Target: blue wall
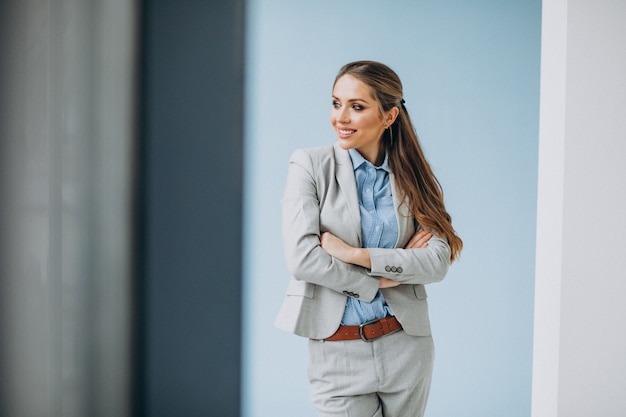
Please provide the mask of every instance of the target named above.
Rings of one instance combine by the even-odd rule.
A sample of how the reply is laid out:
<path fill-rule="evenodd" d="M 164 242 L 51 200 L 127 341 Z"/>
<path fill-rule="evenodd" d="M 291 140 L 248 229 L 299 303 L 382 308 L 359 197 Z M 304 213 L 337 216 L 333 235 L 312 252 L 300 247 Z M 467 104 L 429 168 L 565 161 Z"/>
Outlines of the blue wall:
<path fill-rule="evenodd" d="M 339 66 L 356 59 L 374 59 L 388 64 L 398 72 L 404 84 L 407 105 L 427 155 L 444 189 L 448 208 L 465 243 L 464 253 L 443 282 L 428 286 L 434 336 L 437 352 L 434 377 L 427 417 L 521 417 L 530 415 L 530 400 L 538 127 L 541 1 L 537 0 L 440 0 L 436 1 L 328 0 L 306 3 L 287 0 L 249 0 L 248 5 L 245 244 L 244 413 L 245 417 L 314 417 L 306 376 L 306 341 L 272 327 L 288 280 L 280 236 L 280 204 L 289 156 L 295 148 L 328 144 L 336 140 L 329 123 L 331 85 Z"/>

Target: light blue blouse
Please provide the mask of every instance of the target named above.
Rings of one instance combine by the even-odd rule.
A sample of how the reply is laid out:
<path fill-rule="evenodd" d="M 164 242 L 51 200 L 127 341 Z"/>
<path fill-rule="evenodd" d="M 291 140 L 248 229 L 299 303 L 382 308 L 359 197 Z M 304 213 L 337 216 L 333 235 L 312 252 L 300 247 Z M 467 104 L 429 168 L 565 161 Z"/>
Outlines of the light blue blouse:
<path fill-rule="evenodd" d="M 394 248 L 398 238 L 398 226 L 394 208 L 392 192 L 389 175 L 390 171 L 388 166 L 386 157 L 381 166 L 376 167 L 364 158 L 354 149 L 349 150 L 355 174 L 361 219 L 362 247 L 367 248 Z M 352 297 L 348 297 L 341 325 L 357 325 L 385 317 L 394 314 L 385 301 L 382 294 L 379 290 L 377 295 L 370 303 L 358 300 Z"/>

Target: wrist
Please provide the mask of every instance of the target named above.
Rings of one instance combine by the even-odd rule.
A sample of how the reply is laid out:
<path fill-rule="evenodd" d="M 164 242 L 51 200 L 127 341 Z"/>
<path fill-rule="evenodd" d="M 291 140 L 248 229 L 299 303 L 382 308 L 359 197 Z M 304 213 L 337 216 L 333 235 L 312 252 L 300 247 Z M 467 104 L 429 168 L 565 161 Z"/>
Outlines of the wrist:
<path fill-rule="evenodd" d="M 371 269 L 371 262 L 369 250 L 366 248 L 354 248 L 353 253 L 353 261 L 352 263 L 366 268 Z"/>

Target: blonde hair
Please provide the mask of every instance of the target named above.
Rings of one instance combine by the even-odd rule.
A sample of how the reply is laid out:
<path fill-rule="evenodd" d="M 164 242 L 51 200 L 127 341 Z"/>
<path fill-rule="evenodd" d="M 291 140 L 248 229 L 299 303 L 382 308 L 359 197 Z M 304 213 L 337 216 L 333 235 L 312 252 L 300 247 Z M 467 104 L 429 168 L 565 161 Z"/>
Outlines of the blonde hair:
<path fill-rule="evenodd" d="M 396 186 L 408 200 L 410 210 L 418 223 L 423 227 L 431 230 L 447 239 L 451 250 L 450 262 L 457 259 L 464 244 L 452 226 L 451 217 L 445 209 L 443 191 L 422 151 L 417 134 L 404 103 L 402 84 L 397 74 L 389 67 L 381 63 L 373 61 L 357 61 L 342 66 L 334 82 L 345 75 L 351 75 L 366 84 L 371 90 L 372 96 L 379 104 L 382 113 L 386 113 L 394 107 L 398 107 L 399 113 L 393 124 L 386 129 L 381 139 L 381 156 L 388 155 L 388 164 L 395 177 Z"/>

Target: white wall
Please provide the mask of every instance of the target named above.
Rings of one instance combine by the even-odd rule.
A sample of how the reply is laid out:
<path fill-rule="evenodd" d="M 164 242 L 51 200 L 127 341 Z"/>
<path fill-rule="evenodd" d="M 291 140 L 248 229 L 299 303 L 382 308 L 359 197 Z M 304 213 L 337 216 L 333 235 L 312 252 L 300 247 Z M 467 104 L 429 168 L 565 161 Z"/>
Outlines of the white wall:
<path fill-rule="evenodd" d="M 626 262 L 624 238 L 626 234 L 626 166 L 624 162 L 626 122 L 626 2 L 603 0 L 544 0 L 543 11 L 541 106 L 537 246 L 535 333 L 532 417 L 579 417 L 587 416 L 620 417 L 626 415 L 626 332 L 623 327 L 626 320 Z"/>
<path fill-rule="evenodd" d="M 444 281 L 428 287 L 435 343 L 437 351 L 434 379 L 427 415 L 431 417 L 527 417 L 530 413 L 536 190 L 539 100 L 540 0 L 478 0 L 408 1 L 355 0 L 303 2 L 284 0 L 250 0 L 248 4 L 247 109 L 246 133 L 245 336 L 244 415 L 248 417 L 313 416 L 306 373 L 306 341 L 272 327 L 288 281 L 280 236 L 280 204 L 289 156 L 295 148 L 330 144 L 336 141 L 329 122 L 331 84 L 340 66 L 358 58 L 384 61 L 398 72 L 404 83 L 406 101 L 430 161 L 445 190 L 447 205 L 467 248 Z"/>

